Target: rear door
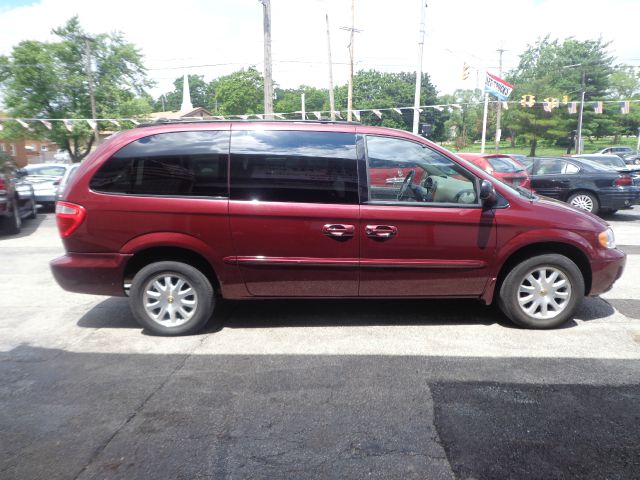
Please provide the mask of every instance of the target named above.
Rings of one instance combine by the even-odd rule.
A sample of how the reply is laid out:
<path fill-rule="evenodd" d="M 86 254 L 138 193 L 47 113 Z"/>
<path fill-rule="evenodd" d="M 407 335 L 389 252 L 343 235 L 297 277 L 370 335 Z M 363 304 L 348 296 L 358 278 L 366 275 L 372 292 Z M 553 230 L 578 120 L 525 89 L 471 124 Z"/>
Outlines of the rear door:
<path fill-rule="evenodd" d="M 320 296 L 357 296 L 358 280 L 358 219 L 359 211 L 355 133 L 340 131 L 294 131 L 260 130 L 256 128 L 232 132 L 230 175 L 230 222 L 236 256 L 225 261 L 239 265 L 249 294 L 257 296 L 313 297 Z"/>
<path fill-rule="evenodd" d="M 428 297 L 467 296 L 479 296 L 485 288 L 496 246 L 495 210 L 483 211 L 478 198 L 478 182 L 475 176 L 442 154 L 422 144 L 407 139 L 370 135 L 366 139 L 367 179 L 376 178 L 376 166 L 390 161 L 411 165 L 416 172 L 405 177 L 406 185 L 390 184 L 383 187 L 370 183 L 361 207 L 360 238 L 361 273 L 359 295 L 364 296 Z"/>
<path fill-rule="evenodd" d="M 580 172 L 580 168 L 575 164 L 564 159 L 556 158 L 541 158 L 534 161 L 531 180 L 533 188 L 538 194 L 562 200 L 566 199 L 576 178 L 575 176 Z"/>

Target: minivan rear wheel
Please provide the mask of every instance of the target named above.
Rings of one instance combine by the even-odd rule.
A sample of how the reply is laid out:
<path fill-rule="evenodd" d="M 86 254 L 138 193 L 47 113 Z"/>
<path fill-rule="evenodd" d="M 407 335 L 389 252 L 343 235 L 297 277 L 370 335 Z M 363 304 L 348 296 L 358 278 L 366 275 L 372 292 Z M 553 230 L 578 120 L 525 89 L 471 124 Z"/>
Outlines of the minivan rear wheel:
<path fill-rule="evenodd" d="M 185 263 L 170 261 L 163 261 L 150 264 L 141 269 L 133 278 L 130 291 L 130 306 L 133 314 L 140 325 L 158 335 L 169 336 L 183 335 L 194 333 L 202 329 L 213 314 L 215 299 L 212 285 L 208 279 L 201 271 Z"/>
<path fill-rule="evenodd" d="M 574 262 L 565 256 L 557 254 L 546 254 L 529 258 L 516 265 L 506 276 L 500 288 L 499 294 L 498 305 L 508 318 L 518 325 L 528 328 L 537 329 L 545 329 L 554 328 L 561 325 L 572 318 L 578 303 L 584 296 L 584 280 L 581 272 Z"/>

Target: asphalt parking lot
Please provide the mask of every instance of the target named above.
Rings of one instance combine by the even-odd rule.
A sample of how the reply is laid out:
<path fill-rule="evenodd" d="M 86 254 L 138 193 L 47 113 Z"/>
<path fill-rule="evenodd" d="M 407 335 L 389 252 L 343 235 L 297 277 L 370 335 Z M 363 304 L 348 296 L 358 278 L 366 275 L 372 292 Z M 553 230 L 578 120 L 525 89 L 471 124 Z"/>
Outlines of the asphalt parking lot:
<path fill-rule="evenodd" d="M 0 329 L 0 479 L 34 479 L 363 478 L 476 479 L 515 478 L 640 478 L 640 207 L 607 218 L 615 230 L 618 245 L 628 253 L 627 270 L 615 287 L 601 298 L 584 299 L 574 322 L 555 331 L 528 331 L 512 327 L 494 310 L 474 301 L 310 301 L 224 302 L 217 321 L 201 334 L 177 339 L 148 336 L 133 321 L 126 299 L 88 296 L 61 291 L 49 272 L 48 261 L 63 252 L 52 213 L 27 222 L 19 236 L 0 237 L 0 278 L 3 313 Z"/>

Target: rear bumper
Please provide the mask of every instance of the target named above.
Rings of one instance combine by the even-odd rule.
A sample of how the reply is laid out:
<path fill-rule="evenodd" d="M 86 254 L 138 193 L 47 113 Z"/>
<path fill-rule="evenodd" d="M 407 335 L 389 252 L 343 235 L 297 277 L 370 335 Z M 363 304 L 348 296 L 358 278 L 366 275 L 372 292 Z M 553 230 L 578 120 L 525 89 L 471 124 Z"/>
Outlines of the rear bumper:
<path fill-rule="evenodd" d="M 624 192 L 608 192 L 600 194 L 601 208 L 612 209 L 623 209 L 640 203 L 640 189 L 633 187 L 634 191 Z"/>
<path fill-rule="evenodd" d="M 124 272 L 127 261 L 132 255 L 112 254 L 90 254 L 69 253 L 50 262 L 50 267 L 54 277 L 60 286 L 67 291 L 99 295 L 120 296 L 125 296 L 123 288 Z"/>
<path fill-rule="evenodd" d="M 601 294 L 610 290 L 617 279 L 619 279 L 623 273 L 626 261 L 626 254 L 620 250 L 614 249 L 602 251 L 598 258 L 591 261 L 592 275 L 592 285 L 589 295 L 593 296 Z"/>

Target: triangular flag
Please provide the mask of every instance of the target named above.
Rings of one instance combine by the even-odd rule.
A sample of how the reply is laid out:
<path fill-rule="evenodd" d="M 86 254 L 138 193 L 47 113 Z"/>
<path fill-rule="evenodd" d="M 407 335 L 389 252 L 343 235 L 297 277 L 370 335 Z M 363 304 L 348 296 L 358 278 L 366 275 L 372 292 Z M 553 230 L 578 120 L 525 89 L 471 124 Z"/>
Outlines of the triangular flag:
<path fill-rule="evenodd" d="M 502 103 L 502 108 L 506 110 L 510 109 L 509 108 L 508 103 L 507 101 L 502 101 L 504 102 L 500 102 Z"/>
<path fill-rule="evenodd" d="M 67 119 L 63 119 L 62 121 L 66 128 L 69 132 L 73 132 L 73 123 L 71 120 Z"/>
<path fill-rule="evenodd" d="M 90 119 L 86 119 L 86 120 L 89 125 L 91 129 L 95 130 L 97 128 L 97 124 L 96 120 Z"/>
<path fill-rule="evenodd" d="M 360 121 L 360 111 L 358 110 L 353 110 L 353 116 L 357 119 L 355 120 Z"/>
<path fill-rule="evenodd" d="M 30 130 L 30 128 L 28 124 L 24 121 L 20 119 L 15 119 L 22 127 L 28 130 Z"/>
<path fill-rule="evenodd" d="M 321 120 L 322 116 L 321 117 L 321 112 L 317 111 L 314 111 L 313 113 L 315 117 L 319 120 Z"/>
<path fill-rule="evenodd" d="M 248 115 L 239 115 L 237 116 L 243 120 L 247 120 L 248 119 Z"/>
<path fill-rule="evenodd" d="M 342 119 L 342 117 L 340 111 L 335 111 L 333 112 L 336 117 L 336 118 L 341 119 Z"/>
<path fill-rule="evenodd" d="M 403 114 L 402 113 L 401 109 L 397 108 L 393 108 L 394 111 L 399 114 Z"/>
<path fill-rule="evenodd" d="M 433 108 L 438 111 L 441 112 L 445 109 L 443 107 L 438 105 L 434 105 Z"/>
<path fill-rule="evenodd" d="M 552 109 L 549 102 L 545 101 L 544 103 L 543 101 L 543 110 L 546 112 L 551 112 L 552 110 Z"/>
<path fill-rule="evenodd" d="M 40 120 L 41 123 L 49 130 L 53 129 L 52 128 L 52 123 L 46 120 Z"/>
<path fill-rule="evenodd" d="M 135 125 L 139 125 L 139 122 L 135 119 L 129 119 L 129 121 L 133 123 Z"/>
<path fill-rule="evenodd" d="M 263 119 L 263 114 L 255 114 L 255 116 L 259 119 Z"/>
<path fill-rule="evenodd" d="M 114 125 L 117 127 L 120 127 L 120 123 L 117 120 L 113 119 L 108 120 Z"/>
<path fill-rule="evenodd" d="M 285 119 L 284 115 L 277 113 L 275 114 L 274 115 L 274 116 L 280 119 Z M 223 116 L 222 118 L 224 118 Z"/>
<path fill-rule="evenodd" d="M 383 117 L 382 116 L 382 112 L 379 110 L 373 109 L 372 112 L 379 118 Z"/>

